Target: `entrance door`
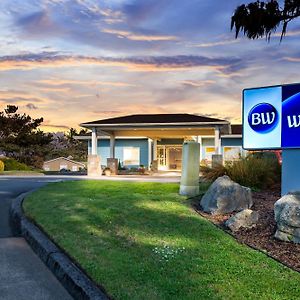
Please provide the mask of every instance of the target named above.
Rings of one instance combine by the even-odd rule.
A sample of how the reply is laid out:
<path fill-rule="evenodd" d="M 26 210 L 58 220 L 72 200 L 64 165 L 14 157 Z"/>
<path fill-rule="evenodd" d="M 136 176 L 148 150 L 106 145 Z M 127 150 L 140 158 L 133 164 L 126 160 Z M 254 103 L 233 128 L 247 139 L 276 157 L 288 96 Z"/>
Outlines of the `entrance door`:
<path fill-rule="evenodd" d="M 158 146 L 157 149 L 158 165 L 158 169 L 161 170 L 167 170 L 167 156 L 166 147 L 164 146 Z"/>
<path fill-rule="evenodd" d="M 157 148 L 158 164 L 158 169 L 161 170 L 181 170 L 182 164 L 182 146 L 159 145 Z"/>
<path fill-rule="evenodd" d="M 169 146 L 171 147 L 167 147 L 168 155 L 168 164 L 169 170 L 181 170 L 182 164 L 182 147 L 176 146 Z"/>

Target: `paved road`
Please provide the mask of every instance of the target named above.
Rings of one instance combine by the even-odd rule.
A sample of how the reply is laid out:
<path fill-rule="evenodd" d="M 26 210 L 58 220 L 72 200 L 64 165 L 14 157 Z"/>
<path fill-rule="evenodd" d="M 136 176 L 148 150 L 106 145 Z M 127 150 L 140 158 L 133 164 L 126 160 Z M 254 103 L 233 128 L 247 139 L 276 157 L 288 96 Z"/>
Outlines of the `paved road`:
<path fill-rule="evenodd" d="M 42 186 L 51 181 L 56 181 L 60 179 L 41 178 L 31 179 L 26 179 L 16 178 L 12 179 L 0 177 L 0 299 L 7 300 L 51 300 L 56 300 L 73 299 L 38 257 L 31 249 L 23 238 L 13 237 L 11 229 L 9 225 L 9 208 L 12 199 L 23 193 Z"/>

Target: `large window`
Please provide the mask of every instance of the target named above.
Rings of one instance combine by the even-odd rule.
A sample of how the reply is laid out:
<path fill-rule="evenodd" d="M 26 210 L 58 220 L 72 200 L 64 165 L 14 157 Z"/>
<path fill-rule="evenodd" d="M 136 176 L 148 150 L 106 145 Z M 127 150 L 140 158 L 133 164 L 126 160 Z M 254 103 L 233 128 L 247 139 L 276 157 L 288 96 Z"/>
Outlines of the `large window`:
<path fill-rule="evenodd" d="M 140 151 L 139 147 L 124 147 L 123 150 L 123 163 L 125 166 L 128 165 L 140 165 Z"/>
<path fill-rule="evenodd" d="M 241 147 L 237 146 L 225 146 L 224 149 L 224 159 L 227 160 L 236 160 L 240 158 L 242 153 L 241 152 Z"/>

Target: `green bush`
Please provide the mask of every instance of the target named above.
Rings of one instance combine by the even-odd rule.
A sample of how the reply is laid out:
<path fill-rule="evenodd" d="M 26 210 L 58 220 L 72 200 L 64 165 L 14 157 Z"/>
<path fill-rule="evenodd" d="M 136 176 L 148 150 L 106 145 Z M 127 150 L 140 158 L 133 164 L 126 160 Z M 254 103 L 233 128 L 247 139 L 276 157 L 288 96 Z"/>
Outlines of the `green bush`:
<path fill-rule="evenodd" d="M 235 161 L 225 164 L 225 166 L 220 165 L 213 168 L 205 167 L 201 167 L 202 174 L 205 179 L 212 181 L 220 176 L 227 175 L 234 181 L 242 185 L 253 188 L 258 189 L 267 188 L 277 183 L 280 183 L 281 177 L 281 168 L 277 160 L 269 158 L 257 157 L 250 155 L 248 157 Z"/>
<path fill-rule="evenodd" d="M 4 170 L 4 166 L 5 168 L 4 163 L 4 162 L 0 160 L 0 172 L 3 172 Z"/>
<path fill-rule="evenodd" d="M 7 158 L 3 160 L 4 164 L 4 171 L 14 171 L 18 170 L 23 171 L 30 171 L 31 169 L 30 167 L 23 163 L 21 163 L 14 159 L 10 158 Z"/>

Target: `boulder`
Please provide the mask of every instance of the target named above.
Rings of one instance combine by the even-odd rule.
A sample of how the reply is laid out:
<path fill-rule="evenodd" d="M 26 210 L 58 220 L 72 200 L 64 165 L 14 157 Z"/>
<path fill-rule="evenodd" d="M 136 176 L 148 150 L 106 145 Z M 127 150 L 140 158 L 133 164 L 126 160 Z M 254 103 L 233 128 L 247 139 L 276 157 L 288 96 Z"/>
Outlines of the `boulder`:
<path fill-rule="evenodd" d="M 215 180 L 202 198 L 200 204 L 204 212 L 215 214 L 225 214 L 230 213 L 236 211 L 240 211 L 244 209 L 250 208 L 253 204 L 251 189 L 240 185 L 232 180 L 227 176 L 222 176 Z"/>
<path fill-rule="evenodd" d="M 277 225 L 277 229 L 274 237 L 280 240 L 297 243 L 300 243 L 300 193 L 294 193 L 292 194 L 288 194 L 279 199 L 274 205 L 274 209 L 275 219 Z"/>
<path fill-rule="evenodd" d="M 241 228 L 250 228 L 255 227 L 258 221 L 259 216 L 258 212 L 254 211 L 250 209 L 246 209 L 239 212 L 227 220 L 225 224 L 231 231 L 237 231 Z"/>

